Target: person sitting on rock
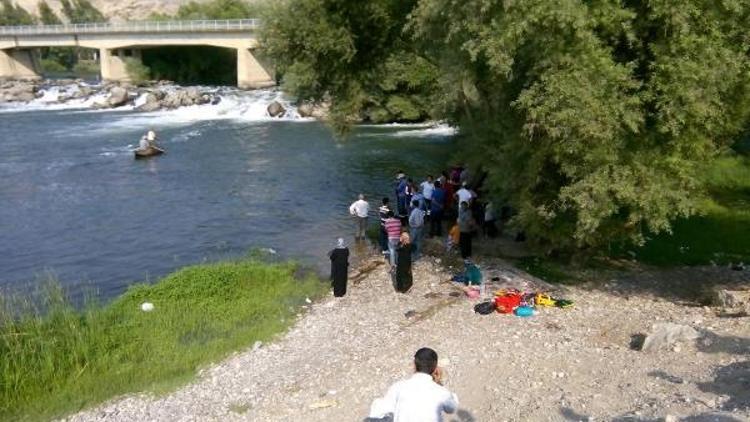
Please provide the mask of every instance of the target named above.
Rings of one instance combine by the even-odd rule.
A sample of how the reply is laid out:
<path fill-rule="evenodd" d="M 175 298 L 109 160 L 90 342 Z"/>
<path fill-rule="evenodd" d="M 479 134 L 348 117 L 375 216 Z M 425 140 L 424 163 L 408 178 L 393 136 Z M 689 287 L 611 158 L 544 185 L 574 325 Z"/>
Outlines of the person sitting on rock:
<path fill-rule="evenodd" d="M 156 143 L 157 139 L 155 131 L 151 130 L 149 130 L 146 135 L 146 139 L 148 142 L 150 147 L 158 148 L 156 147 L 158 147 Z"/>
<path fill-rule="evenodd" d="M 150 147 L 150 143 L 148 140 L 147 135 L 143 135 L 145 136 L 142 136 L 139 142 L 139 145 L 138 150 L 143 151 L 147 151 Z"/>
<path fill-rule="evenodd" d="M 451 414 L 458 409 L 458 397 L 442 385 L 442 372 L 438 365 L 438 354 L 430 348 L 420 348 L 414 356 L 415 373 L 410 378 L 398 382 L 391 386 L 384 397 L 373 401 L 368 421 L 386 420 L 392 415 L 393 422 L 439 422 L 443 420 L 442 416 L 443 412 Z"/>

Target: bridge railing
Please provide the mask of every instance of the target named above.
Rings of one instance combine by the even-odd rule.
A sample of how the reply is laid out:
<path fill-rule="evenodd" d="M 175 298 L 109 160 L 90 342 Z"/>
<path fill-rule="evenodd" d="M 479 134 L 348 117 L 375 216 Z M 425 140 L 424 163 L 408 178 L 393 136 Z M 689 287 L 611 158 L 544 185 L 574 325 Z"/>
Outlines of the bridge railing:
<path fill-rule="evenodd" d="M 7 26 L 0 26 L 0 35 L 9 35 L 13 36 L 24 35 L 87 34 L 134 33 L 154 32 L 158 33 L 169 32 L 215 32 L 256 30 L 260 23 L 260 19 L 235 19 L 233 20 L 201 20 L 179 21 L 142 21 L 115 23 L 96 23 L 53 25 Z"/>

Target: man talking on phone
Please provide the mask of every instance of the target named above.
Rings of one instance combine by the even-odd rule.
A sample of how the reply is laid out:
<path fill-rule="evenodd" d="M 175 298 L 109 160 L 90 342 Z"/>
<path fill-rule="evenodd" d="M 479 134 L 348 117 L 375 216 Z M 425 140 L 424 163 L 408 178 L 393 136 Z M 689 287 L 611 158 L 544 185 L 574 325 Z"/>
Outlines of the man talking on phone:
<path fill-rule="evenodd" d="M 372 404 L 369 417 L 370 421 L 382 421 L 393 420 L 393 422 L 441 422 L 443 413 L 454 413 L 458 406 L 458 398 L 442 385 L 442 372 L 438 365 L 438 354 L 430 348 L 420 348 L 414 356 L 415 373 L 410 378 L 398 382 L 391 386 L 383 398 L 375 400 Z"/>

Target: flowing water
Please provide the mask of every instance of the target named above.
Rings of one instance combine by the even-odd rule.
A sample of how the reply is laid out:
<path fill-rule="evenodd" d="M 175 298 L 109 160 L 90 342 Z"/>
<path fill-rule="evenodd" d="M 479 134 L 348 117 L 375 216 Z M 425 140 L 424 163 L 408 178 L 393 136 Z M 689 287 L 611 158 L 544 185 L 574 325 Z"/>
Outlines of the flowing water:
<path fill-rule="evenodd" d="M 75 295 L 92 287 L 102 297 L 113 297 L 134 282 L 152 281 L 182 266 L 243 255 L 253 248 L 271 248 L 282 258 L 292 258 L 325 269 L 326 253 L 339 235 L 353 240 L 354 224 L 348 215 L 348 206 L 361 191 L 367 195 L 374 209 L 382 196 L 392 194 L 391 181 L 399 168 L 421 178 L 426 172 L 437 172 L 450 155 L 452 130 L 442 127 L 398 126 L 360 126 L 349 140 L 337 141 L 323 124 L 299 118 L 292 108 L 282 120 L 266 117 L 265 108 L 272 99 L 282 99 L 275 90 L 249 93 L 227 92 L 220 104 L 144 114 L 128 110 L 92 111 L 85 102 L 63 106 L 46 104 L 46 96 L 30 105 L 0 107 L 0 290 L 27 290 L 51 273 Z M 156 128 L 167 154 L 146 160 L 134 160 L 132 151 L 144 130 Z"/>

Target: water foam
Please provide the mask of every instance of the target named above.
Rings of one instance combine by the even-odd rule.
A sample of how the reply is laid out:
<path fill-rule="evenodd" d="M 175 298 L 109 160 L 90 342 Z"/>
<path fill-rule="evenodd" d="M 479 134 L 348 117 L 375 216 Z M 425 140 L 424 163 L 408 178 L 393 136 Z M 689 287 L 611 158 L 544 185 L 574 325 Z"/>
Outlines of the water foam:
<path fill-rule="evenodd" d="M 220 100 L 218 104 L 209 104 L 183 107 L 172 110 L 162 110 L 134 115 L 130 114 L 112 120 L 110 127 L 129 126 L 134 124 L 149 125 L 156 124 L 160 125 L 169 124 L 180 125 L 197 121 L 210 120 L 270 121 L 275 120 L 310 120 L 301 118 L 297 110 L 283 95 L 279 89 L 269 89 L 253 91 L 244 91 L 223 87 L 196 87 L 203 92 L 213 91 Z M 70 98 L 81 92 L 78 83 L 69 85 L 45 87 L 38 92 L 38 97 L 30 102 L 0 104 L 0 113 L 6 113 L 48 110 L 69 110 L 73 112 L 112 112 L 131 111 L 146 102 L 146 93 L 141 93 L 132 104 L 114 109 L 94 109 L 95 104 L 105 102 L 108 95 L 105 91 L 85 98 L 70 99 L 60 103 L 60 99 Z M 269 116 L 266 110 L 268 105 L 277 100 L 287 110 L 283 116 L 276 118 Z M 180 88 L 174 85 L 160 88 L 167 93 Z"/>

